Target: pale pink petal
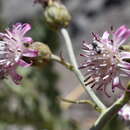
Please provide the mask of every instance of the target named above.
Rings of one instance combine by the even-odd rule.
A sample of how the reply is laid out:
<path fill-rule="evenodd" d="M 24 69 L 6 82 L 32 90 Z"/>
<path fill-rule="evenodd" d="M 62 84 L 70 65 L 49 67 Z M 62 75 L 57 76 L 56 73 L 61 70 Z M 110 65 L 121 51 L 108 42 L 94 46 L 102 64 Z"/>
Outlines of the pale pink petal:
<path fill-rule="evenodd" d="M 13 25 L 13 31 L 16 27 L 16 30 L 20 25 L 21 27 L 21 23 L 19 22 Z"/>
<path fill-rule="evenodd" d="M 121 70 L 126 73 L 129 78 L 130 76 L 130 70 L 125 69 L 121 68 L 120 70 Z"/>
<path fill-rule="evenodd" d="M 7 34 L 11 39 L 13 36 L 9 29 L 6 29 Z"/>
<path fill-rule="evenodd" d="M 122 90 L 125 90 L 125 88 L 123 87 L 119 77 L 117 75 L 112 81 L 112 91 L 114 92 L 116 87 L 117 88 L 118 88 Z"/>
<path fill-rule="evenodd" d="M 0 33 L 0 38 L 3 38 L 5 34 L 4 33 Z"/>
<path fill-rule="evenodd" d="M 128 30 L 118 39 L 120 40 L 117 40 L 121 46 L 128 38 L 129 36 L 130 38 L 130 30 Z"/>
<path fill-rule="evenodd" d="M 127 30 L 122 36 L 123 39 L 128 39 L 128 38 L 130 35 L 130 29 L 127 29 Z"/>
<path fill-rule="evenodd" d="M 18 63 L 20 66 L 25 67 L 29 67 L 33 64 L 32 63 L 28 63 L 21 59 L 20 59 Z"/>
<path fill-rule="evenodd" d="M 22 28 L 23 27 L 21 31 L 23 35 L 28 32 L 31 28 L 30 24 L 26 24 L 28 23 L 24 24 L 23 24 Z"/>
<path fill-rule="evenodd" d="M 121 59 L 130 59 L 130 52 L 121 52 L 120 55 Z"/>
<path fill-rule="evenodd" d="M 84 41 L 82 45 L 82 49 L 84 50 L 88 50 L 92 49 L 91 45 L 88 44 Z"/>
<path fill-rule="evenodd" d="M 117 65 L 120 66 L 118 67 L 125 69 L 130 70 L 130 63 L 123 61 Z"/>
<path fill-rule="evenodd" d="M 130 35 L 130 31 L 127 27 L 123 26 L 122 26 L 114 33 L 113 38 L 115 47 L 116 45 L 117 47 L 117 48 L 123 44 L 128 38 Z"/>
<path fill-rule="evenodd" d="M 26 49 L 26 51 L 24 51 L 23 56 L 28 57 L 34 57 L 38 56 L 38 51 L 33 49 Z"/>
<path fill-rule="evenodd" d="M 120 81 L 119 77 L 116 76 L 113 80 L 112 83 L 112 91 L 114 92 L 116 87 L 119 87 L 120 83 Z"/>
<path fill-rule="evenodd" d="M 107 31 L 103 33 L 102 39 L 104 40 L 108 40 L 109 36 L 109 33 Z"/>
<path fill-rule="evenodd" d="M 86 54 L 80 54 L 80 56 L 87 57 L 89 56 Z M 84 51 L 84 50 L 83 49 L 83 51 Z"/>
<path fill-rule="evenodd" d="M 10 73 L 10 75 L 15 84 L 20 85 L 20 81 L 22 80 L 22 76 L 21 76 L 18 74 L 17 74 L 15 70 L 12 70 Z"/>
<path fill-rule="evenodd" d="M 32 41 L 33 41 L 31 37 L 24 37 L 22 40 L 23 43 L 32 43 Z"/>
<path fill-rule="evenodd" d="M 82 65 L 77 68 L 79 69 L 83 69 L 87 67 L 89 65 L 87 64 L 82 64 Z"/>
<path fill-rule="evenodd" d="M 22 27 L 22 24 L 20 23 L 16 23 L 14 26 L 13 24 L 12 33 L 16 34 L 20 32 Z"/>
<path fill-rule="evenodd" d="M 10 36 L 6 33 L 5 33 L 3 37 L 4 40 L 12 40 Z"/>
<path fill-rule="evenodd" d="M 120 37 L 127 31 L 127 27 L 124 25 L 123 25 L 117 29 L 115 33 L 114 32 L 115 37 Z"/>
<path fill-rule="evenodd" d="M 18 23 L 14 25 L 12 31 L 13 34 L 16 35 L 14 34 L 21 35 L 22 35 L 22 36 L 26 34 L 24 33 L 27 33 L 31 28 L 30 24 L 25 23 L 25 24 Z"/>
<path fill-rule="evenodd" d="M 129 121 L 130 121 L 130 105 L 128 104 L 126 104 L 119 110 L 118 115 L 124 119 L 124 120 Z"/>

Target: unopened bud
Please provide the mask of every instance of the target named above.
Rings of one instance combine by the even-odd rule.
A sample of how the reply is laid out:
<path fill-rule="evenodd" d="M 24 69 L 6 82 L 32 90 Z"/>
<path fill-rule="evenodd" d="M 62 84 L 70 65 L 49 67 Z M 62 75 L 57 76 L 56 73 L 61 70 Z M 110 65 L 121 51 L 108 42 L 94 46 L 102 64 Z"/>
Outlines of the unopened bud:
<path fill-rule="evenodd" d="M 45 44 L 40 42 L 34 42 L 30 47 L 30 48 L 38 51 L 38 56 L 33 59 L 33 65 L 40 66 L 42 66 L 48 62 L 50 58 L 52 53 L 49 47 L 47 47 L 49 46 Z"/>
<path fill-rule="evenodd" d="M 50 26 L 54 29 L 59 29 L 65 27 L 67 27 L 69 25 L 71 18 L 71 17 L 66 7 L 60 3 L 55 1 L 54 1 L 50 3 L 45 9 L 44 13 L 45 19 L 47 23 Z"/>

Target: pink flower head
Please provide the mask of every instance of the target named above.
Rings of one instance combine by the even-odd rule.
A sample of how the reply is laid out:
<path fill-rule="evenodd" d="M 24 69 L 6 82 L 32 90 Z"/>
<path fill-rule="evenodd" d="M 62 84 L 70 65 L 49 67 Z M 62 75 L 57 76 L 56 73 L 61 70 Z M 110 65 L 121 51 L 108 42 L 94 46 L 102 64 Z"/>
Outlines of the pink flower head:
<path fill-rule="evenodd" d="M 116 30 L 116 32 L 112 33 L 111 34 L 111 40 L 110 38 L 110 34 L 108 31 L 104 32 L 103 36 L 101 37 L 96 34 L 92 33 L 94 38 L 93 39 L 92 43 L 90 43 L 84 42 L 82 48 L 85 53 L 80 55 L 86 58 L 85 59 L 85 60 L 79 68 L 82 69 L 86 68 L 86 72 L 85 75 L 87 75 L 85 82 L 86 86 L 90 84 L 92 88 L 96 86 L 98 91 L 99 90 L 103 91 L 107 94 L 106 95 L 110 96 L 109 95 L 106 91 L 106 88 L 109 83 L 112 83 L 112 90 L 114 93 L 115 88 L 125 89 L 122 84 L 120 78 L 122 76 L 130 76 L 130 63 L 129 63 L 123 60 L 126 59 L 130 59 L 130 52 L 127 52 L 119 49 L 120 46 L 127 40 L 130 35 L 130 29 L 123 25 Z"/>
<path fill-rule="evenodd" d="M 120 117 L 126 121 L 130 121 L 130 105 L 129 104 L 125 104 L 119 111 L 118 114 Z"/>
<path fill-rule="evenodd" d="M 22 78 L 23 77 L 16 73 L 16 70 L 17 66 L 27 67 L 31 65 L 31 63 L 29 64 L 27 63 L 23 60 L 22 59 L 23 55 L 25 57 L 33 57 L 37 56 L 38 52 L 34 50 L 25 47 L 27 46 L 23 45 L 26 43 L 30 44 L 32 43 L 32 39 L 33 38 L 24 36 L 31 28 L 32 27 L 28 24 L 24 24 L 18 23 L 14 25 L 13 25 L 11 29 L 6 29 L 6 32 L 4 33 L 0 33 L 0 40 L 1 38 L 0 45 L 0 78 L 3 78 L 9 75 L 10 75 L 13 81 L 17 84 L 19 84 L 19 83 Z"/>

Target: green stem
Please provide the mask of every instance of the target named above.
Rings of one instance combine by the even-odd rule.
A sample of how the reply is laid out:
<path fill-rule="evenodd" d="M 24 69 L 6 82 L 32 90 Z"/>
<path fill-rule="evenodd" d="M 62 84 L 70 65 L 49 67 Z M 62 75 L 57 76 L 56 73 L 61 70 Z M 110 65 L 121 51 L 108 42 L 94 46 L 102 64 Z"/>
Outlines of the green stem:
<path fill-rule="evenodd" d="M 90 86 L 85 87 L 84 82 L 84 78 L 80 71 L 79 71 L 75 56 L 73 49 L 71 40 L 69 35 L 66 29 L 62 28 L 61 31 L 61 33 L 65 41 L 65 42 L 68 52 L 70 59 L 71 64 L 73 65 L 75 69 L 74 70 L 75 75 L 76 75 L 84 89 L 90 96 L 94 102 L 99 108 L 99 109 L 103 110 L 107 108 L 106 107 L 96 95 L 93 90 L 92 90 Z"/>
<path fill-rule="evenodd" d="M 90 105 L 99 112 L 102 112 L 98 109 L 97 105 L 90 100 L 78 100 L 74 101 L 76 100 L 65 99 L 61 97 L 60 96 L 60 100 L 68 103 L 79 104 L 89 104 Z"/>
<path fill-rule="evenodd" d="M 52 59 L 50 60 L 53 60 L 63 65 L 68 69 L 72 71 L 74 70 L 74 66 L 67 62 L 63 59 L 57 56 L 52 54 L 50 58 Z"/>
<path fill-rule="evenodd" d="M 123 96 L 119 99 L 111 106 L 102 112 L 101 114 L 93 126 L 90 130 L 102 130 L 104 127 L 108 122 L 109 121 L 114 117 L 124 104 L 126 104 L 130 99 L 130 93 L 128 92 L 126 92 L 124 96 Z M 128 86 L 129 88 L 130 86 L 130 85 Z"/>
<path fill-rule="evenodd" d="M 103 111 L 97 106 L 98 105 L 93 102 L 89 100 L 77 100 L 75 101 L 62 98 L 59 98 L 63 101 L 65 101 L 69 103 L 82 104 L 91 104 L 95 109 L 96 110 L 99 112 Z M 63 59 L 53 54 L 52 54 L 50 58 L 50 59 L 59 63 L 65 66 L 65 67 L 71 71 L 76 71 L 74 67 L 75 66 L 73 66 L 69 63 L 67 62 Z"/>

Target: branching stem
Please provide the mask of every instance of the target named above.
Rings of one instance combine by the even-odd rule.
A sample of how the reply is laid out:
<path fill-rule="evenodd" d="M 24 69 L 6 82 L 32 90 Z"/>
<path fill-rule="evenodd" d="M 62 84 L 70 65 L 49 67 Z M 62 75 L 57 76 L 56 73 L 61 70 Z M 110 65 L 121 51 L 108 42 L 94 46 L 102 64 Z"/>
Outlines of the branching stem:
<path fill-rule="evenodd" d="M 71 64 L 73 65 L 75 69 L 74 70 L 75 75 L 76 75 L 84 89 L 90 96 L 94 102 L 96 104 L 97 104 L 98 107 L 102 110 L 106 109 L 106 107 L 96 95 L 93 90 L 89 86 L 85 87 L 84 82 L 84 78 L 80 71 L 79 71 L 75 56 L 73 49 L 71 40 L 69 35 L 66 29 L 62 28 L 60 31 L 65 41 L 66 47 L 67 47 L 68 55 L 69 55 Z"/>
<path fill-rule="evenodd" d="M 77 104 L 89 104 L 90 105 L 99 112 L 102 112 L 98 109 L 97 105 L 90 100 L 73 100 L 67 99 L 60 97 L 59 99 L 64 102 L 68 103 Z"/>
<path fill-rule="evenodd" d="M 101 113 L 101 114 L 93 126 L 90 130 L 102 130 L 104 127 L 108 122 L 109 121 L 113 118 L 116 113 L 117 115 L 117 113 L 121 108 L 123 105 L 127 103 L 130 99 L 130 93 L 128 92 L 126 92 L 124 96 L 123 96 L 114 103 L 112 104 L 114 105 L 112 105 Z M 129 83 L 128 88 L 130 88 L 130 84 Z"/>

